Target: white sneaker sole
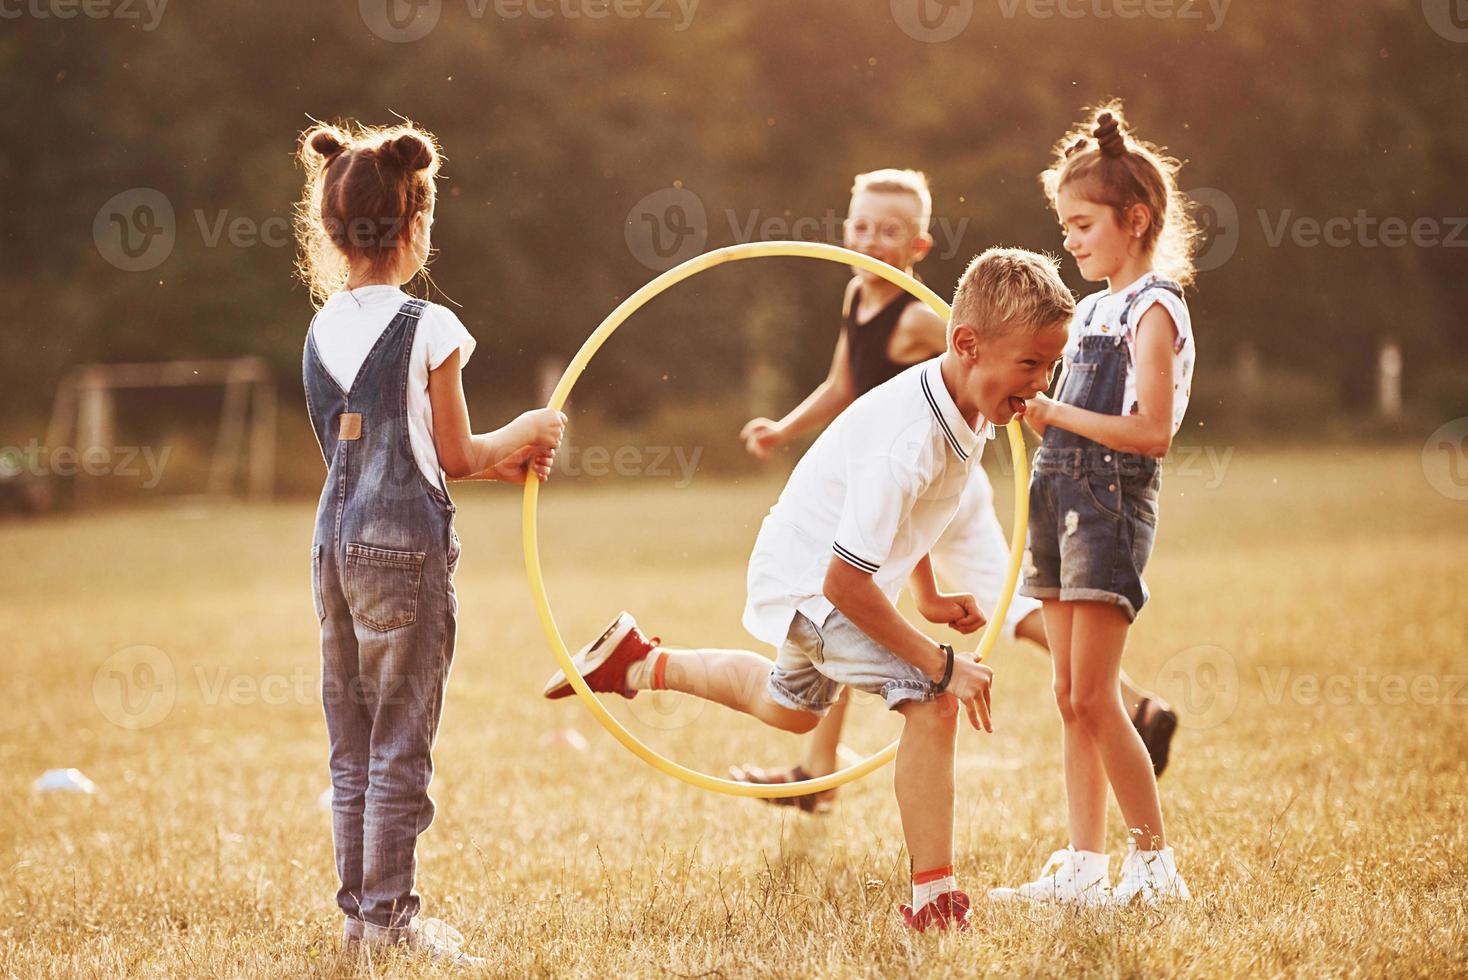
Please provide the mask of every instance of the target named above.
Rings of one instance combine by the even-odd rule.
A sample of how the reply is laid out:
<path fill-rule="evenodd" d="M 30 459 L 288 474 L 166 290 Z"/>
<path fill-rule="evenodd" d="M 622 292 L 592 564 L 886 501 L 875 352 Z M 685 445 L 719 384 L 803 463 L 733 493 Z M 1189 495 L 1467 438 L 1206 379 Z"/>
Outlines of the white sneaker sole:
<path fill-rule="evenodd" d="M 619 613 L 600 636 L 579 650 L 572 658 L 573 664 L 583 678 L 601 666 L 607 660 L 636 625 L 634 618 L 627 611 Z M 563 670 L 557 670 L 543 687 L 543 696 L 548 698 L 558 689 L 568 684 L 569 680 Z"/>

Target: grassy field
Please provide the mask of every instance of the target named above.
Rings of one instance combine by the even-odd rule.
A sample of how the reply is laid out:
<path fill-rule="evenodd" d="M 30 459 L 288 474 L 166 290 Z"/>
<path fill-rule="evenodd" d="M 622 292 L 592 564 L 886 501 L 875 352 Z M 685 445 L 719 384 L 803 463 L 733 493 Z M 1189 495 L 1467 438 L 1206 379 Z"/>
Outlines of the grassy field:
<path fill-rule="evenodd" d="M 1154 600 L 1133 632 L 1128 669 L 1175 700 L 1186 718 L 1161 790 L 1170 833 L 1197 900 L 1173 911 L 1072 912 L 980 908 L 983 931 L 951 936 L 907 936 L 895 912 L 908 884 L 889 769 L 843 790 L 831 817 L 810 819 L 758 803 L 697 792 L 656 773 L 624 751 L 575 704 L 546 704 L 536 694 L 553 664 L 534 619 L 520 557 L 517 493 L 501 486 L 459 490 L 461 630 L 432 787 L 440 815 L 419 848 L 424 913 L 453 921 L 500 976 L 996 975 L 1437 976 L 1468 973 L 1468 505 L 1433 492 L 1414 449 L 1177 458 L 1164 482 L 1160 543 L 1148 576 Z M 0 679 L 0 975 L 325 976 L 336 970 L 337 920 L 328 816 L 317 803 L 328 782 L 309 577 L 310 504 L 206 510 L 154 509 L 0 524 L 5 669 Z M 675 485 L 649 478 L 550 484 L 541 499 L 544 563 L 560 625 L 575 646 L 623 606 L 671 644 L 742 645 L 743 566 L 757 523 L 779 486 L 769 480 Z M 996 655 L 995 734 L 959 734 L 958 874 L 971 893 L 1025 877 L 1065 841 L 1058 728 L 1044 656 L 1003 644 Z M 798 742 L 717 708 L 648 695 L 616 707 L 635 731 L 678 760 L 721 774 L 730 762 L 790 760 Z M 863 753 L 885 744 L 897 726 L 870 698 L 854 706 L 848 744 Z M 74 765 L 98 783 L 95 797 L 31 792 L 41 771 Z M 433 973 L 420 962 L 389 958 L 367 968 L 379 977 Z M 1111 852 L 1123 850 L 1121 819 L 1112 811 Z"/>

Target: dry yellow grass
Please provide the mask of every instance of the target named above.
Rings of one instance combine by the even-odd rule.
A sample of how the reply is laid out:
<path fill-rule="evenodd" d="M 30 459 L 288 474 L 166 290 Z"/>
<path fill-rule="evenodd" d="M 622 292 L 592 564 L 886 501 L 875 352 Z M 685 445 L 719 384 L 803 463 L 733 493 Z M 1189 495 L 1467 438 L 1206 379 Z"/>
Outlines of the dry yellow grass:
<path fill-rule="evenodd" d="M 1073 913 L 981 908 L 982 933 L 909 937 L 895 918 L 907 884 L 889 769 L 843 791 L 833 816 L 814 820 L 758 803 L 700 793 L 650 771 L 602 733 L 576 704 L 545 704 L 535 694 L 552 665 L 533 617 L 519 559 L 518 496 L 500 487 L 459 490 L 461 634 L 437 756 L 438 820 L 420 844 L 424 912 L 455 922 L 499 975 L 644 976 L 1061 974 L 1255 976 L 1464 974 L 1468 944 L 1468 653 L 1468 504 L 1443 498 L 1425 482 L 1416 451 L 1240 453 L 1216 481 L 1180 472 L 1165 481 L 1160 545 L 1149 574 L 1154 601 L 1135 629 L 1127 666 L 1189 713 L 1162 788 L 1169 829 L 1197 900 L 1172 912 Z M 144 511 L 0 525 L 4 629 L 0 730 L 0 973 L 23 976 L 300 976 L 332 973 L 338 932 L 328 819 L 316 800 L 328 783 L 307 572 L 312 507 L 296 504 L 200 512 Z M 576 643 L 624 605 L 670 643 L 739 644 L 744 558 L 775 483 L 695 484 L 687 490 L 650 480 L 548 488 L 543 509 L 545 566 L 563 630 Z M 1025 648 L 999 648 L 995 735 L 960 734 L 958 873 L 973 893 L 1029 874 L 1064 837 L 1057 718 L 1048 696 L 1048 661 Z M 731 761 L 782 762 L 797 743 L 719 709 L 647 696 L 618 709 L 640 733 L 677 759 L 718 772 Z M 100 785 L 97 798 L 32 794 L 28 784 L 45 769 L 76 765 Z M 890 739 L 895 723 L 866 698 L 856 705 L 848 742 L 866 751 Z M 432 973 L 424 964 L 396 957 L 369 967 L 379 977 Z M 548 738 L 566 727 L 588 736 L 584 753 Z M 1122 850 L 1120 818 L 1112 814 L 1112 853 Z"/>

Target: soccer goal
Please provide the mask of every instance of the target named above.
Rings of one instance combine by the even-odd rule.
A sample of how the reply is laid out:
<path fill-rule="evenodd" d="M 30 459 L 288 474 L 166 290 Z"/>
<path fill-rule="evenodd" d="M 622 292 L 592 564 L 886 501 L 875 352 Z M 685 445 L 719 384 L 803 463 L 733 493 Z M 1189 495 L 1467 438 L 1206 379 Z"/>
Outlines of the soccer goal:
<path fill-rule="evenodd" d="M 273 491 L 276 448 L 276 393 L 266 361 L 258 356 L 219 360 L 191 360 L 170 362 L 80 365 L 69 371 L 58 386 L 47 431 L 46 451 L 54 461 L 60 449 L 72 459 L 67 475 L 77 475 L 75 499 L 81 505 L 95 498 L 98 480 L 85 478 L 95 473 L 87 461 L 115 461 L 121 453 L 115 441 L 114 420 L 118 393 L 126 391 L 204 386 L 223 387 L 223 398 L 204 491 L 187 497 L 222 498 L 236 493 L 241 487 L 240 470 L 244 468 L 243 490 L 250 499 L 268 499 Z M 61 474 L 59 465 L 48 469 Z"/>

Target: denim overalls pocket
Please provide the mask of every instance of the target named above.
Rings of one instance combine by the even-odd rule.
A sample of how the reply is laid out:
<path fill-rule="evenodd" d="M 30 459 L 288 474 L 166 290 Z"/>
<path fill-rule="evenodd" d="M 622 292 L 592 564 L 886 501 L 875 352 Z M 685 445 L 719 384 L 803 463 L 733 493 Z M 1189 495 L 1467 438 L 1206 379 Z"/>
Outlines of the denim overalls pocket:
<path fill-rule="evenodd" d="M 318 618 L 318 622 L 325 622 L 326 612 L 323 596 L 321 576 L 322 548 L 320 544 L 313 544 L 311 551 L 311 572 L 313 601 Z"/>
<path fill-rule="evenodd" d="M 1073 362 L 1066 368 L 1061 386 L 1056 396 L 1056 400 L 1077 405 L 1087 405 L 1089 400 L 1096 373 L 1097 364 L 1088 362 Z"/>
<path fill-rule="evenodd" d="M 354 619 L 369 628 L 383 632 L 410 625 L 416 621 L 418 594 L 426 553 L 401 551 L 348 542 L 345 553 L 344 594 Z"/>

